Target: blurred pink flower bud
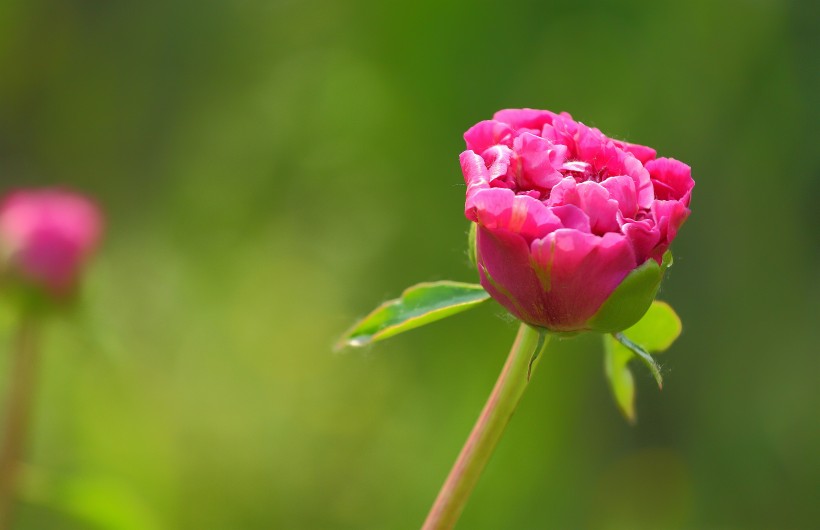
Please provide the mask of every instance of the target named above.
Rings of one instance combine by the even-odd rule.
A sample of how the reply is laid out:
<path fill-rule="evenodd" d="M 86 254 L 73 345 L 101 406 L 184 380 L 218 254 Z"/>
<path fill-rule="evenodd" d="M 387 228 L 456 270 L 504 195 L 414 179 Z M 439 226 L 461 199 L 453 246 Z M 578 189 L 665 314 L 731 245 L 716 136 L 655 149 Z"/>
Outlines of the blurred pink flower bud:
<path fill-rule="evenodd" d="M 467 148 L 459 157 L 467 186 L 465 216 L 477 224 L 476 255 L 482 286 L 514 315 L 528 324 L 556 331 L 619 331 L 633 324 L 643 315 L 654 297 L 665 268 L 664 255 L 690 211 L 688 207 L 694 182 L 688 165 L 670 158 L 656 158 L 655 149 L 610 139 L 600 131 L 573 120 L 570 114 L 528 109 L 515 109 L 498 111 L 492 120 L 480 122 L 465 133 Z"/>
<path fill-rule="evenodd" d="M 81 195 L 61 189 L 43 189 L 39 190 L 20 190 L 9 193 L 0 202 L 0 270 L 4 276 L 10 276 L 56 297 L 63 297 L 73 292 L 87 261 L 98 243 L 102 230 L 102 218 L 97 206 L 89 199 Z"/>

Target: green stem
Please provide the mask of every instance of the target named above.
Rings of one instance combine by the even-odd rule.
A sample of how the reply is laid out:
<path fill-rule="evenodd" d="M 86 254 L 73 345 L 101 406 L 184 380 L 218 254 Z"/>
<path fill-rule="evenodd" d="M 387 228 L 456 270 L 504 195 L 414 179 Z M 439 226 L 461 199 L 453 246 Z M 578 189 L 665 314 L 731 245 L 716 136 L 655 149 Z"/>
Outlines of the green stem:
<path fill-rule="evenodd" d="M 480 475 L 493 452 L 517 406 L 528 384 L 530 373 L 534 368 L 541 349 L 545 347 L 550 335 L 522 323 L 505 364 L 483 410 L 438 495 L 421 530 L 440 530 L 451 529 L 456 523 Z"/>
<path fill-rule="evenodd" d="M 36 326 L 31 316 L 23 316 L 20 322 L 14 341 L 11 361 L 9 367 L 9 382 L 5 413 L 0 434 L 0 504 L 0 530 L 10 530 L 12 522 L 12 514 L 17 486 L 20 461 L 22 457 L 30 416 L 36 372 Z"/>

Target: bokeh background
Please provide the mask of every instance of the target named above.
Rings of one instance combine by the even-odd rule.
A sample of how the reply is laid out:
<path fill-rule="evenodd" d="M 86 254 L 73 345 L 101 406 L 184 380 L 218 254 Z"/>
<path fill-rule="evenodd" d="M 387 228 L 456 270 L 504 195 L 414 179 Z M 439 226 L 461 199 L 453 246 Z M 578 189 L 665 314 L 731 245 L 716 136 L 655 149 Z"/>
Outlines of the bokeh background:
<path fill-rule="evenodd" d="M 820 362 L 820 150 L 818 4 L 809 0 L 526 2 L 512 3 L 419 1 L 411 3 L 315 0 L 161 1 L 131 2 L 4 0 L 0 4 L 0 186 L 65 185 L 92 193 L 108 212 L 107 240 L 87 280 L 83 307 L 47 326 L 33 431 L 17 525 L 18 530 L 335 529 L 401 529 L 419 526 L 502 366 L 516 327 L 494 303 L 364 350 L 334 355 L 331 344 L 355 319 L 414 282 L 439 279 L 476 280 L 465 254 L 464 187 L 457 160 L 465 129 L 503 107 L 561 109 L 615 137 L 646 144 L 692 165 L 696 182 L 692 216 L 674 245 L 677 260 L 660 293 L 684 318 L 684 334 L 663 359 L 667 382 L 662 394 L 638 366 L 638 426 L 623 422 L 607 391 L 598 338 L 586 337 L 561 342 L 548 354 L 464 514 L 463 529 L 807 529 L 820 527 Z M 4 308 L 1 339 L 6 350 L 12 315 Z"/>

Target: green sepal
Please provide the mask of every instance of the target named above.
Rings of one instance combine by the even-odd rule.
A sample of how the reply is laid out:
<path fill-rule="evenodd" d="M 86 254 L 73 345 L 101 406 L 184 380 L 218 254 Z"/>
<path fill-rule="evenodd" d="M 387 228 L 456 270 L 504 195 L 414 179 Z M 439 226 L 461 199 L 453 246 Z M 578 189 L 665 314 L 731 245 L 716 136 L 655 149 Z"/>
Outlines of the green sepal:
<path fill-rule="evenodd" d="M 348 346 L 359 347 L 372 343 L 444 318 L 471 308 L 488 299 L 489 295 L 480 285 L 450 281 L 420 283 L 405 290 L 399 298 L 387 301 L 359 321 L 340 338 L 336 345 L 337 350 Z"/>
<path fill-rule="evenodd" d="M 636 420 L 635 405 L 635 388 L 633 375 L 628 365 L 632 359 L 637 357 L 647 364 L 660 387 L 660 371 L 656 362 L 648 355 L 659 353 L 669 348 L 681 333 L 682 327 L 680 319 L 672 308 L 666 302 L 654 301 L 641 320 L 621 333 L 603 335 L 605 354 L 605 372 L 614 398 L 618 407 L 629 422 L 633 424 Z"/>
<path fill-rule="evenodd" d="M 477 253 L 476 249 L 477 243 L 477 223 L 471 221 L 468 236 L 468 256 L 470 263 L 473 267 L 477 269 Z"/>
<path fill-rule="evenodd" d="M 622 331 L 639 321 L 649 308 L 657 293 L 665 271 L 672 265 L 672 256 L 671 251 L 667 251 L 663 257 L 661 265 L 651 258 L 630 273 L 618 286 L 587 323 L 587 329 L 604 333 L 612 333 Z"/>

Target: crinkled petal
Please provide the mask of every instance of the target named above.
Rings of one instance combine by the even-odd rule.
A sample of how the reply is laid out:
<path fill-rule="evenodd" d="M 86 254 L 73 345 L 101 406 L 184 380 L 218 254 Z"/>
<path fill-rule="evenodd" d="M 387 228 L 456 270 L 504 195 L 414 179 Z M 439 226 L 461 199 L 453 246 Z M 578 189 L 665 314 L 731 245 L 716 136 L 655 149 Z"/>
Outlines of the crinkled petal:
<path fill-rule="evenodd" d="M 491 230 L 478 225 L 476 244 L 477 253 L 479 257 L 477 265 L 481 284 L 490 295 L 518 318 L 533 325 L 545 326 L 549 322 L 544 315 L 544 286 L 533 266 L 528 243 L 521 235 L 502 230 Z"/>
<path fill-rule="evenodd" d="M 656 250 L 661 240 L 661 234 L 653 219 L 645 219 L 640 221 L 630 222 L 621 227 L 623 232 L 629 240 L 634 250 L 637 264 L 641 264 L 650 258 L 654 258 L 660 264 L 664 249 L 660 253 Z"/>
<path fill-rule="evenodd" d="M 488 170 L 490 181 L 506 176 L 510 166 L 516 154 L 508 147 L 501 145 L 496 145 L 486 150 L 482 156 Z"/>
<path fill-rule="evenodd" d="M 517 137 L 513 143 L 513 148 L 518 157 L 518 185 L 524 189 L 537 188 L 548 191 L 564 177 L 559 170 L 565 160 L 567 149 L 564 145 L 556 145 L 534 134 L 524 133 Z"/>
<path fill-rule="evenodd" d="M 527 195 L 517 195 L 511 190 L 503 188 L 493 188 L 479 191 L 468 199 L 465 214 L 468 218 L 491 230 L 505 230 L 522 235 L 528 241 L 533 240 L 561 227 L 562 223 L 561 219 L 539 200 Z"/>
<path fill-rule="evenodd" d="M 578 158 L 576 142 L 579 130 L 582 124 L 574 121 L 568 113 L 562 113 L 551 121 L 553 123 L 546 123 L 543 127 L 541 136 L 553 143 L 567 146 L 568 150 L 567 155 L 568 158 Z"/>
<path fill-rule="evenodd" d="M 623 174 L 631 177 L 635 183 L 637 200 L 639 208 L 648 209 L 655 198 L 654 189 L 649 173 L 640 162 L 637 158 L 622 151 L 623 157 L 621 161 L 623 169 Z M 612 172 L 611 174 L 615 175 L 618 173 Z"/>
<path fill-rule="evenodd" d="M 551 211 L 561 220 L 562 227 L 577 230 L 586 233 L 591 233 L 590 220 L 587 214 L 580 208 L 572 204 L 567 205 L 551 207 Z"/>
<path fill-rule="evenodd" d="M 656 198 L 660 200 L 674 200 L 681 201 L 685 207 L 689 205 L 692 190 L 694 186 L 694 182 L 691 176 L 691 167 L 686 164 L 672 158 L 660 158 L 646 163 L 646 168 L 654 185 Z"/>
<path fill-rule="evenodd" d="M 621 234 L 609 233 L 602 237 L 567 229 L 560 229 L 531 244 L 533 264 L 542 284 L 541 310 L 538 315 L 541 325 L 553 330 L 570 331 L 583 329 L 586 322 L 598 309 L 620 283 L 636 266 L 635 258 L 627 238 Z"/>
<path fill-rule="evenodd" d="M 658 246 L 654 249 L 652 257 L 657 259 L 657 256 L 662 256 L 676 236 L 677 232 L 689 215 L 690 211 L 682 202 L 673 200 L 669 201 L 657 200 L 653 202 L 651 209 L 651 214 L 660 235 L 660 240 Z"/>
<path fill-rule="evenodd" d="M 463 135 L 468 149 L 481 154 L 487 149 L 497 144 L 510 145 L 516 132 L 508 125 L 499 121 L 489 120 L 485 120 L 473 126 Z"/>
<path fill-rule="evenodd" d="M 606 170 L 612 173 L 612 169 L 620 165 L 619 162 L 618 150 L 610 140 L 597 129 L 589 127 L 579 122 L 575 138 L 577 157 L 581 160 L 592 164 L 595 171 L 601 171 Z"/>
<path fill-rule="evenodd" d="M 655 149 L 645 146 L 617 140 L 613 140 L 613 143 L 619 148 L 634 155 L 641 163 L 645 164 L 656 157 L 657 153 Z"/>
<path fill-rule="evenodd" d="M 493 119 L 496 121 L 505 123 L 516 129 L 526 128 L 540 131 L 545 124 L 552 123 L 553 119 L 558 115 L 550 111 L 525 108 L 523 109 L 507 109 L 499 111 L 494 114 Z"/>
<path fill-rule="evenodd" d="M 651 179 L 649 173 L 638 159 L 630 153 L 619 148 L 615 143 L 604 136 L 599 130 L 579 124 L 576 144 L 577 158 L 591 165 L 590 174 L 597 175 L 619 176 L 624 175 L 631 177 L 635 184 L 637 203 L 640 208 L 648 209 L 655 198 Z"/>
<path fill-rule="evenodd" d="M 611 177 L 601 182 L 601 186 L 606 189 L 612 199 L 617 201 L 620 212 L 625 218 L 634 219 L 638 212 L 637 193 L 636 195 L 635 181 L 629 176 L 624 175 Z"/>
<path fill-rule="evenodd" d="M 620 230 L 620 226 L 618 222 L 618 202 L 610 197 L 608 191 L 598 183 L 590 181 L 577 183 L 570 176 L 562 180 L 552 189 L 548 204 L 552 206 L 559 206 L 569 204 L 577 206 L 588 216 L 592 232 L 599 235 L 609 232 L 616 232 Z"/>
<path fill-rule="evenodd" d="M 460 164 L 467 188 L 467 197 L 477 189 L 489 188 L 490 175 L 483 158 L 471 150 L 468 150 L 461 153 L 459 157 Z"/>

